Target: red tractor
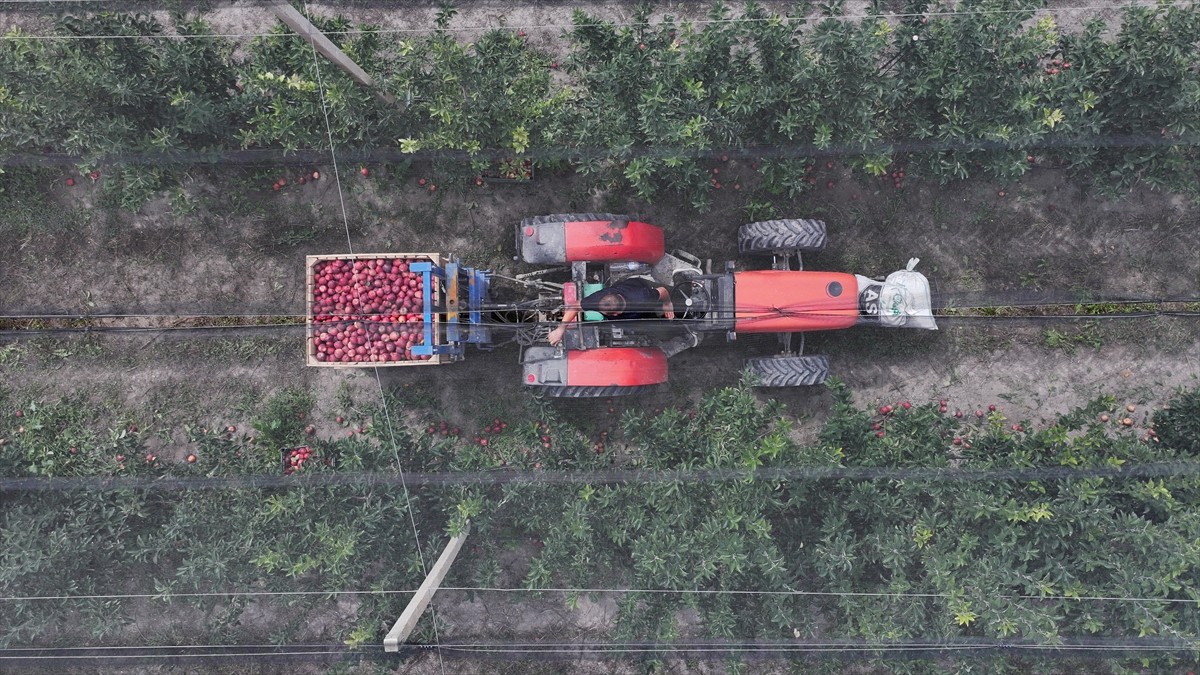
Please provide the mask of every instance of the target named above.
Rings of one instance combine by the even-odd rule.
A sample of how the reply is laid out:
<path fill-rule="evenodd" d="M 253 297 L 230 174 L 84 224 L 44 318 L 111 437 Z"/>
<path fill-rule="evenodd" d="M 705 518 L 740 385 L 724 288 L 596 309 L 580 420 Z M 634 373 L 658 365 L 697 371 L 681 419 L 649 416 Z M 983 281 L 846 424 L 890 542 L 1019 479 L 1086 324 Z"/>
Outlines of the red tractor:
<path fill-rule="evenodd" d="M 928 279 L 913 269 L 919 260 L 912 258 L 906 268 L 879 280 L 847 273 L 803 270 L 802 253 L 825 249 L 827 228 L 820 220 L 774 220 L 747 224 L 739 229 L 740 253 L 771 257 L 770 269 L 739 271 L 731 261 L 715 273 L 710 263 L 680 251 L 666 254 L 662 229 L 619 214 L 559 214 L 524 219 L 516 231 L 516 243 L 521 261 L 556 266 L 517 277 L 539 293 L 536 329 L 526 337 L 522 358 L 524 383 L 554 397 L 592 397 L 634 394 L 667 381 L 667 358 L 718 334 L 732 341 L 738 334 L 779 333 L 782 353 L 748 360 L 747 368 L 760 386 L 795 386 L 821 384 L 829 375 L 827 357 L 803 354 L 803 333 L 865 325 L 935 329 Z M 675 319 L 605 320 L 602 315 L 585 312 L 567 328 L 558 347 L 546 341 L 554 321 L 582 298 L 631 276 L 639 276 L 669 288 Z M 556 270 L 570 281 L 550 282 Z"/>
<path fill-rule="evenodd" d="M 462 361 L 468 344 L 488 351 L 496 346 L 495 336 L 508 330 L 522 347 L 523 383 L 551 397 L 589 397 L 633 394 L 667 381 L 667 359 L 717 334 L 732 340 L 739 334 L 772 333 L 780 335 L 781 354 L 750 359 L 747 368 L 760 386 L 794 386 L 820 384 L 830 372 L 826 356 L 803 355 L 803 333 L 867 325 L 935 329 L 928 280 L 915 270 L 916 258 L 904 269 L 879 280 L 853 274 L 803 270 L 802 253 L 825 248 L 825 223 L 815 220 L 775 220 L 747 224 L 738 231 L 740 252 L 772 256 L 769 270 L 739 270 L 731 261 L 715 273 L 711 264 L 681 251 L 666 253 L 661 229 L 625 216 L 606 214 L 568 214 L 527 218 L 515 232 L 519 260 L 548 267 L 513 278 L 463 265 L 455 256 L 438 253 L 353 254 L 308 256 L 306 278 L 309 300 L 306 328 L 307 364 L 335 368 L 437 365 Z M 614 283 L 653 289 L 655 303 L 670 319 L 607 320 L 603 314 L 574 310 L 591 306 L 582 298 L 615 294 Z M 537 293 L 537 299 L 492 302 L 493 282 L 511 280 Z M 567 314 L 579 316 L 560 332 L 555 329 Z"/>

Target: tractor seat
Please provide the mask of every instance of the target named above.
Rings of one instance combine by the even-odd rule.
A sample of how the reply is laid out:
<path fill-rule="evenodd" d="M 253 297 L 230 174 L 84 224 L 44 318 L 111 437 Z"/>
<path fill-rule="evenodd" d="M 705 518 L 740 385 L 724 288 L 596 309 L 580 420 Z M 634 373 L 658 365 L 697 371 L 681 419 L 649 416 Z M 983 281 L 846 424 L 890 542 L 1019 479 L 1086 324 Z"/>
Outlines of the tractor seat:
<path fill-rule="evenodd" d="M 583 299 L 578 295 L 577 285 L 573 282 L 563 283 L 563 300 L 566 305 L 578 304 Z M 583 287 L 583 293 L 582 297 L 586 297 L 594 293 L 603 289 L 603 284 L 597 283 L 585 283 Z M 604 317 L 601 313 L 593 311 L 585 311 L 583 314 L 583 321 L 603 321 Z"/>

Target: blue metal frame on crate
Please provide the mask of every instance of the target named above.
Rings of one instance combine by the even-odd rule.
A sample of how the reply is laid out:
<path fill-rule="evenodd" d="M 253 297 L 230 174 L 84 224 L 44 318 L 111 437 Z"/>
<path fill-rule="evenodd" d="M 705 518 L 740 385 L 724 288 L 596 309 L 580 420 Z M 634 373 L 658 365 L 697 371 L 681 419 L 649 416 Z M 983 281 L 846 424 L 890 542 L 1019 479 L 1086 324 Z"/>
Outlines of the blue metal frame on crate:
<path fill-rule="evenodd" d="M 470 329 L 467 342 L 475 344 L 480 348 L 490 351 L 493 347 L 490 327 L 483 322 L 481 307 L 488 302 L 489 295 L 490 271 L 466 268 L 468 277 L 469 315 Z"/>
<path fill-rule="evenodd" d="M 430 262 L 414 262 L 409 269 L 422 275 L 422 307 L 424 343 L 413 347 L 412 352 L 417 355 L 451 354 L 460 357 L 464 352 L 463 342 L 472 343 L 483 349 L 491 349 L 491 338 L 490 329 L 482 323 L 482 306 L 487 302 L 489 286 L 488 271 L 461 266 L 458 259 L 451 257 L 444 269 Z M 447 345 L 434 345 L 433 286 L 435 276 L 446 283 L 446 331 Z M 468 284 L 468 332 L 464 341 L 459 306 L 459 294 L 463 278 Z"/>

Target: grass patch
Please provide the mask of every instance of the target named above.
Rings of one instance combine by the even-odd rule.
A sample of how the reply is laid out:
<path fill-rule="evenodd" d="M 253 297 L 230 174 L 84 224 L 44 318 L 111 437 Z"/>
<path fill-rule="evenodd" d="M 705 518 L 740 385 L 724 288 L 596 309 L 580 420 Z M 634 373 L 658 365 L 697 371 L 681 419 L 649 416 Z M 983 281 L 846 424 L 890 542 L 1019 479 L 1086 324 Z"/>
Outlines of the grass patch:
<path fill-rule="evenodd" d="M 25 349 L 18 341 L 7 345 L 0 346 L 0 366 L 18 366 L 22 358 L 25 354 Z"/>
<path fill-rule="evenodd" d="M 315 401 L 312 395 L 303 389 L 289 388 L 269 399 L 260 413 L 251 420 L 251 427 L 260 434 L 260 441 L 271 447 L 283 448 L 301 444 L 305 436 L 305 428 L 308 424 Z"/>
<path fill-rule="evenodd" d="M 1077 331 L 1067 332 L 1051 329 L 1043 330 L 1043 342 L 1045 346 L 1054 349 L 1061 349 L 1070 354 L 1074 354 L 1079 346 L 1083 346 L 1098 350 L 1103 346 L 1104 340 L 1100 333 L 1098 325 L 1094 322 L 1086 322 Z"/>

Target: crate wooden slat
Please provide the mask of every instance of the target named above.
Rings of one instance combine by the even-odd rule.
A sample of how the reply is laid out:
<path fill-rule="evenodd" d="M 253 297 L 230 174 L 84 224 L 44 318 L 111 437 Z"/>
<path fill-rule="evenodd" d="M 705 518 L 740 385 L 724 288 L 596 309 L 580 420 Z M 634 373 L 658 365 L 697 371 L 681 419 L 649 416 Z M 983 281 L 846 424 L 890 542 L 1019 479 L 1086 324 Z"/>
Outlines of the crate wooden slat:
<path fill-rule="evenodd" d="M 387 367 L 437 365 L 449 362 L 443 355 L 435 354 L 428 360 L 407 361 L 353 362 L 327 362 L 316 360 L 315 330 L 313 321 L 314 281 L 314 267 L 319 262 L 334 260 L 350 261 L 379 259 L 427 261 L 444 269 L 446 263 L 445 256 L 439 253 L 358 253 L 353 254 L 307 255 L 305 272 L 306 286 L 305 300 L 306 306 L 306 365 L 315 367 L 338 368 Z M 434 346 L 440 344 L 440 312 L 434 311 L 432 315 L 432 331 Z M 439 305 L 441 292 L 438 280 L 434 276 L 431 290 L 433 303 L 435 308 Z"/>

